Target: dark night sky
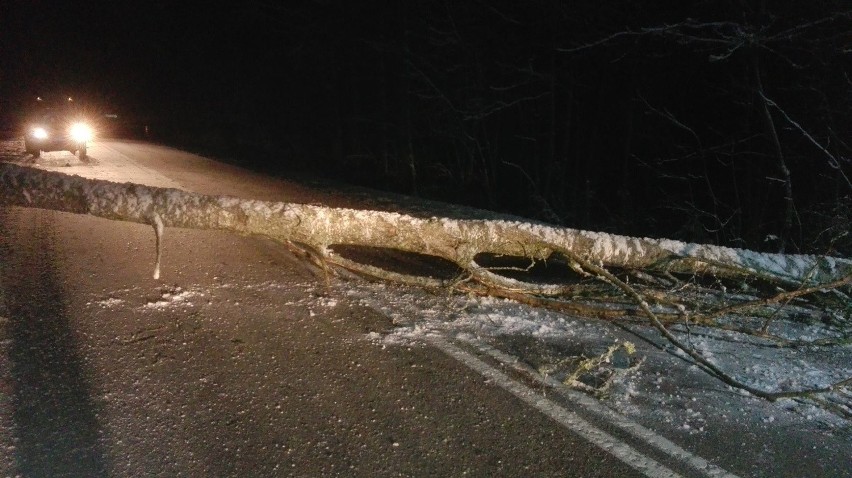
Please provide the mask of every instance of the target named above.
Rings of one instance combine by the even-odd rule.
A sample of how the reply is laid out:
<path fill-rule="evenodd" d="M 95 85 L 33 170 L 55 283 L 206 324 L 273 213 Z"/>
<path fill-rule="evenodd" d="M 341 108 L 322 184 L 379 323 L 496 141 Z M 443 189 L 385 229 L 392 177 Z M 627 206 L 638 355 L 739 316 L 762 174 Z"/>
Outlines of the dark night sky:
<path fill-rule="evenodd" d="M 341 92 L 339 59 L 348 57 L 351 44 L 362 41 L 358 31 L 400 30 L 393 23 L 398 13 L 397 2 L 362 2 L 357 10 L 347 11 L 349 2 L 323 1 L 277 2 L 273 0 L 253 0 L 227 3 L 154 1 L 115 1 L 93 2 L 2 0 L 2 82 L 0 92 L 13 109 L 37 95 L 73 95 L 101 107 L 201 128 L 213 123 L 222 128 L 230 125 L 266 127 L 273 123 L 285 129 L 294 124 L 303 125 L 306 118 L 319 124 Z"/>
<path fill-rule="evenodd" d="M 226 104 L 238 99 L 261 99 L 263 90 L 269 88 L 278 74 L 278 54 L 287 49 L 286 35 L 275 33 L 275 19 L 265 14 L 261 5 L 240 2 L 233 6 L 211 8 L 202 3 L 176 2 L 101 2 L 13 1 L 2 4 L 4 91 L 6 95 L 69 93 L 117 103 L 129 107 L 161 110 L 167 107 L 211 106 L 217 103 Z"/>
<path fill-rule="evenodd" d="M 339 89 L 339 76 L 347 69 L 378 67 L 372 53 L 399 46 L 405 27 L 416 40 L 432 42 L 435 31 L 421 22 L 433 15 L 440 17 L 448 2 L 427 2 L 308 0 L 297 1 L 253 0 L 224 3 L 169 1 L 118 1 L 2 0 L 2 92 L 6 99 L 65 93 L 157 113 L 178 113 L 203 118 L 211 114 L 244 116 L 279 113 L 282 108 L 296 108 L 298 115 L 311 114 L 304 101 L 323 102 L 329 89 Z M 499 10 L 489 12 L 486 1 L 460 2 L 483 14 L 467 17 L 463 7 L 454 20 L 463 24 L 465 39 L 478 44 L 508 34 L 493 44 L 495 50 L 508 47 L 534 59 L 542 55 L 538 48 L 552 49 L 553 44 L 541 45 L 537 24 L 548 19 L 535 17 L 541 10 L 530 9 L 529 18 L 517 17 L 528 24 L 516 32 L 507 32 Z M 584 34 L 604 34 L 605 15 L 614 10 L 628 16 L 632 7 L 617 5 L 589 10 L 596 2 L 581 2 L 573 15 L 590 17 L 579 23 L 593 25 Z M 524 8 L 512 10 L 512 15 L 525 15 Z M 378 41 L 388 45 L 372 45 Z"/>

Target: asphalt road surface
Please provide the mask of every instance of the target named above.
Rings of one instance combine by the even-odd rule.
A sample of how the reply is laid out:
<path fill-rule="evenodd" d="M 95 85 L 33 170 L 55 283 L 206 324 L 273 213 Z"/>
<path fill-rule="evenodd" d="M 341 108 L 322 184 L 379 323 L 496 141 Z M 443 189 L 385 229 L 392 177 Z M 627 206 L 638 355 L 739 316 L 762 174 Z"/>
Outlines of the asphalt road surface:
<path fill-rule="evenodd" d="M 689 467 L 607 421 L 587 416 L 569 398 L 558 397 L 476 347 L 439 338 L 422 346 L 386 346 L 367 339 L 369 333 L 391 329 L 391 320 L 369 304 L 355 299 L 272 240 L 210 231 L 167 229 L 161 280 L 152 279 L 155 234 L 148 226 L 35 209 L 0 208 L 0 476 L 553 476 L 602 477 L 657 476 L 709 476 L 696 456 Z M 353 198 L 255 174 L 172 149 L 145 143 L 98 142 L 89 149 L 91 160 L 83 164 L 66 152 L 44 153 L 39 165 L 85 176 L 251 198 L 357 207 Z"/>

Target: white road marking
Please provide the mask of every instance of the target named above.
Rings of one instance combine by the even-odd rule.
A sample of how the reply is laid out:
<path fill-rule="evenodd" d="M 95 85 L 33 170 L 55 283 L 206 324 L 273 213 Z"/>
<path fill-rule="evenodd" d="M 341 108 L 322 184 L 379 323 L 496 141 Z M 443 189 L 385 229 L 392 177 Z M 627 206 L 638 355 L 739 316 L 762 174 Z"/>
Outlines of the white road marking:
<path fill-rule="evenodd" d="M 679 477 L 680 475 L 649 457 L 637 451 L 626 443 L 596 427 L 575 413 L 568 410 L 524 385 L 512 379 L 500 371 L 441 337 L 433 335 L 426 338 L 432 345 L 490 380 L 497 385 L 556 421 L 561 425 L 611 454 L 626 464 L 649 477 Z M 556 389 L 591 412 L 688 465 L 704 475 L 716 478 L 737 478 L 736 476 L 679 447 L 675 444 L 634 422 L 606 408 L 587 397 L 571 393 L 562 385 L 557 386 L 538 374 L 529 374 L 530 370 L 521 370 L 534 378 L 537 375 L 540 383 Z M 483 344 L 466 341 L 500 361 L 509 365 L 518 362 L 507 355 Z"/>
<path fill-rule="evenodd" d="M 427 340 L 436 347 L 493 382 L 529 405 L 537 409 L 571 431 L 608 452 L 626 464 L 649 477 L 658 478 L 674 478 L 682 476 L 635 450 L 627 444 L 594 426 L 574 413 L 569 411 L 524 385 L 511 379 L 503 373 L 440 337 L 430 336 Z"/>
<path fill-rule="evenodd" d="M 664 437 L 616 412 L 584 394 L 571 390 L 555 379 L 543 376 L 530 367 L 519 362 L 517 358 L 496 349 L 486 344 L 471 339 L 459 338 L 459 339 L 485 353 L 502 363 L 520 371 L 537 382 L 550 388 L 573 402 L 582 406 L 588 411 L 627 432 L 646 443 L 651 445 L 670 456 L 683 462 L 705 476 L 715 478 L 740 478 L 735 475 L 682 448 Z"/>

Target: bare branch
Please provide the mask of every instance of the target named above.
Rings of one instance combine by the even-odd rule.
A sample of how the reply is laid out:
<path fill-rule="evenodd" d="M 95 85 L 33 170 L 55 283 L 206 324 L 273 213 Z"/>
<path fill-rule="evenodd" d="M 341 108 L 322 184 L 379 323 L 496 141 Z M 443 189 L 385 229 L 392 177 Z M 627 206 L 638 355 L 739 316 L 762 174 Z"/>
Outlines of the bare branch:
<path fill-rule="evenodd" d="M 852 181 L 843 170 L 839 160 L 821 144 L 807 131 L 797 122 L 790 117 L 785 110 L 781 108 L 778 104 L 764 95 L 763 92 L 759 92 L 761 96 L 767 104 L 778 110 L 787 121 L 807 139 L 827 156 L 829 166 L 838 171 L 839 173 L 844 179 L 848 187 L 852 190 Z"/>
<path fill-rule="evenodd" d="M 330 264 L 362 275 L 434 289 L 466 291 L 515 299 L 522 302 L 591 317 L 613 320 L 644 315 L 666 339 L 723 382 L 769 400 L 826 393 L 848 385 L 848 380 L 813 390 L 773 392 L 757 389 L 733 377 L 677 338 L 664 324 L 689 315 L 684 305 L 646 285 L 629 285 L 606 267 L 648 272 L 712 273 L 750 281 L 757 277 L 771 284 L 788 284 L 796 279 L 802 288 L 766 299 L 765 303 L 788 300 L 829 287 L 844 287 L 852 281 L 852 261 L 834 258 L 764 254 L 661 240 L 631 238 L 531 223 L 489 219 L 464 219 L 420 218 L 397 213 L 332 208 L 312 205 L 244 200 L 230 197 L 206 196 L 178 190 L 112 183 L 0 163 L 0 205 L 43 208 L 146 224 L 158 216 L 163 226 L 223 230 L 245 235 L 264 235 L 300 251 L 327 271 Z M 334 246 L 365 246 L 440 257 L 458 266 L 462 280 L 436 278 L 389 271 L 377 266 L 361 264 L 335 253 Z M 590 284 L 548 283 L 518 280 L 498 274 L 501 268 L 486 268 L 476 263 L 476 256 L 485 253 L 525 258 L 529 263 L 559 257 L 563 267 L 596 277 L 598 289 L 589 289 Z M 683 298 L 701 296 L 697 287 L 683 288 Z M 597 299 L 576 299 L 584 289 L 598 295 Z M 530 268 L 516 267 L 512 272 L 527 272 Z M 657 301 L 653 306 L 647 302 L 651 297 Z"/>

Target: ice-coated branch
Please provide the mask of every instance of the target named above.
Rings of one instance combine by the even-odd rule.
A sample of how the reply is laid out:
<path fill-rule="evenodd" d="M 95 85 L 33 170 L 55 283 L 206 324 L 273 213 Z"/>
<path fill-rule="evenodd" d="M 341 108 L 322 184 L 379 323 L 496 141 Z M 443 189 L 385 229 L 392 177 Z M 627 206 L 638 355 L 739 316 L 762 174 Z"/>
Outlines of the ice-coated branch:
<path fill-rule="evenodd" d="M 487 219 L 460 220 L 434 217 L 422 218 L 397 213 L 325 207 L 313 205 L 249 200 L 223 196 L 209 196 L 178 190 L 96 180 L 3 163 L 0 167 L 0 205 L 32 207 L 89 215 L 150 225 L 154 217 L 159 217 L 164 227 L 225 230 L 245 235 L 263 235 L 278 240 L 309 245 L 327 259 L 334 259 L 330 246 L 343 245 L 379 247 L 440 257 L 485 280 L 494 280 L 494 274 L 485 274 L 473 258 L 482 253 L 546 260 L 566 249 L 590 262 L 606 267 L 699 274 L 708 273 L 728 277 L 757 277 L 780 284 L 810 287 L 837 280 L 852 272 L 852 261 L 833 257 L 758 253 L 746 250 L 686 243 L 663 239 L 639 238 L 592 232 L 535 223 Z M 512 280 L 512 286 L 543 293 L 548 287 Z"/>
<path fill-rule="evenodd" d="M 155 213 L 154 212 L 152 220 L 156 236 L 156 257 L 155 270 L 153 276 L 154 279 L 159 279 L 160 275 L 160 270 L 162 255 L 162 239 L 164 227 L 162 220 L 159 214 Z"/>
<path fill-rule="evenodd" d="M 795 291 L 782 292 L 761 302 L 751 301 L 720 309 L 720 314 L 729 314 L 774 303 L 785 302 L 831 288 L 848 305 L 848 296 L 840 288 L 848 287 L 852 273 L 852 261 L 839 258 L 772 254 L 655 239 L 624 237 L 532 223 L 485 219 L 457 220 L 442 218 L 422 218 L 396 213 L 333 208 L 311 205 L 248 200 L 221 196 L 208 196 L 177 190 L 107 182 L 0 163 L 0 205 L 42 208 L 152 225 L 157 235 L 157 261 L 154 278 L 159 276 L 163 228 L 172 227 L 225 230 L 240 234 L 268 236 L 315 259 L 324 267 L 329 264 L 388 281 L 504 297 L 569 313 L 608 320 L 643 315 L 670 342 L 707 371 L 729 385 L 770 400 L 830 393 L 848 385 L 848 379 L 823 388 L 792 391 L 771 391 L 753 387 L 726 372 L 675 336 L 663 323 L 699 317 L 672 299 L 677 292 L 655 281 L 653 288 L 640 283 L 646 272 L 627 275 L 641 279 L 639 284 L 629 284 L 607 268 L 662 272 L 677 283 L 671 272 L 706 273 L 739 278 L 757 277 L 775 284 L 797 284 Z M 337 245 L 380 247 L 440 257 L 457 264 L 462 271 L 455 281 L 398 273 L 355 261 L 334 251 Z M 557 255 L 565 266 L 621 294 L 617 296 L 598 288 L 598 306 L 590 300 L 574 300 L 573 285 L 526 282 L 498 274 L 502 271 L 527 272 L 538 262 Z M 527 258 L 527 267 L 486 267 L 476 262 L 481 253 Z M 684 301 L 694 300 L 701 291 L 693 290 L 682 296 Z M 630 308 L 624 304 L 625 297 L 634 304 Z"/>

